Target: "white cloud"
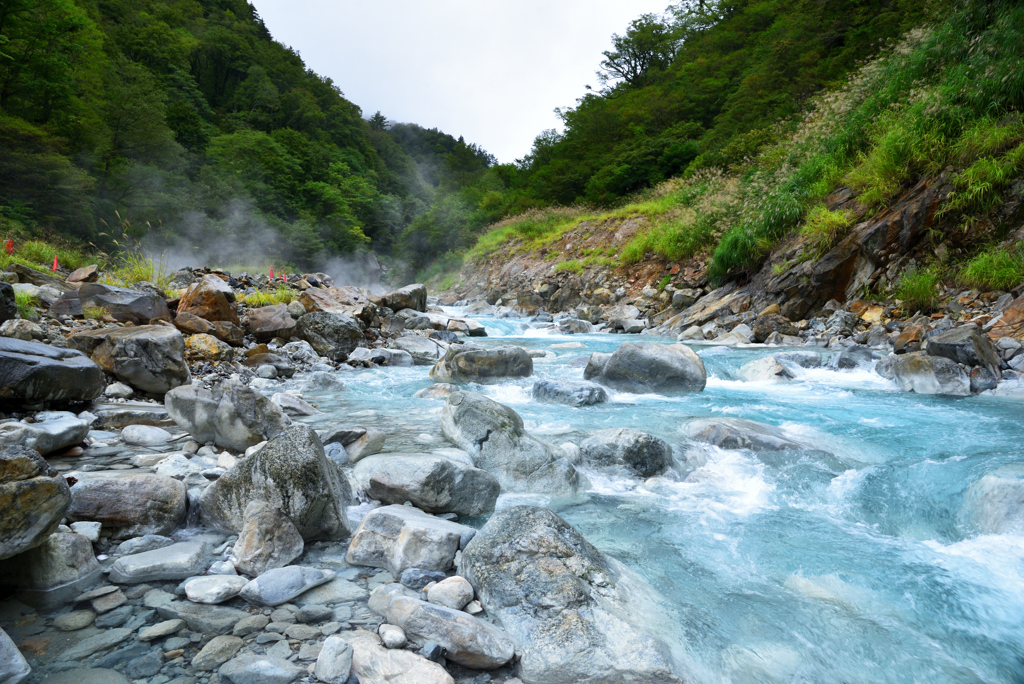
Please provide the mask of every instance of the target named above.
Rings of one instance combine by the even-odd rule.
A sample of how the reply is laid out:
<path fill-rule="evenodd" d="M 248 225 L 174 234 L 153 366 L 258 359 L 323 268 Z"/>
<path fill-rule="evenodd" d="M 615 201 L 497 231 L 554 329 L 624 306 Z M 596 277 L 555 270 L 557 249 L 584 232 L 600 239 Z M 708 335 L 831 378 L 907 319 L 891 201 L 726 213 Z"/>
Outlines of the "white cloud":
<path fill-rule="evenodd" d="M 595 72 L 612 33 L 623 32 L 629 22 L 643 13 L 663 11 L 669 0 L 394 0 L 385 2 L 362 0 L 252 0 L 275 39 L 298 50 L 309 67 L 333 80 L 367 115 L 379 110 L 392 121 L 415 122 L 477 143 L 506 163 L 527 154 L 537 133 L 560 124 L 552 109 L 572 105 L 588 83 L 597 87 Z"/>

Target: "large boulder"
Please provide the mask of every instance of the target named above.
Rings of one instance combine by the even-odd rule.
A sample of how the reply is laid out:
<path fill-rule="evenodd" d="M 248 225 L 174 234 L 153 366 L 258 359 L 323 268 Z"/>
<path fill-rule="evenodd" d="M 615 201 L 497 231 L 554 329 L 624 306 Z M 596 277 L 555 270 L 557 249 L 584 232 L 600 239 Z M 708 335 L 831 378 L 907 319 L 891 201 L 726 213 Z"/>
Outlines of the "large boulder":
<path fill-rule="evenodd" d="M 179 331 L 173 327 L 161 325 L 146 325 L 137 327 L 103 328 L 76 334 L 67 339 L 69 346 L 88 354 L 101 369 L 136 389 L 155 394 L 161 395 L 176 387 L 189 383 L 191 378 L 184 356 L 185 347 L 183 337 Z"/>
<path fill-rule="evenodd" d="M 620 563 L 598 551 L 562 519 L 547 509 L 518 505 L 496 512 L 463 551 L 459 571 L 473 586 L 488 614 L 497 619 L 514 641 L 520 660 L 519 678 L 526 684 L 665 684 L 681 682 L 674 673 L 667 647 L 646 631 L 659 611 L 645 601 L 648 588 Z"/>
<path fill-rule="evenodd" d="M 54 603 L 44 596 L 48 593 L 63 589 L 58 595 L 72 594 L 69 598 L 86 586 L 95 582 L 100 578 L 102 571 L 96 559 L 91 542 L 84 535 L 58 532 L 47 537 L 43 543 L 18 555 L 0 562 L 0 584 L 25 591 L 35 596 L 37 601 L 47 604 Z M 54 599 L 59 599 L 56 593 Z"/>
<path fill-rule="evenodd" d="M 494 669 L 510 661 L 515 656 L 515 644 L 504 631 L 467 613 L 399 594 L 392 597 L 389 603 L 386 615 L 388 622 L 401 628 L 407 635 L 424 642 L 431 641 L 445 648 L 445 657 L 465 667 L 476 669 Z"/>
<path fill-rule="evenodd" d="M 454 513 L 461 516 L 472 516 L 492 512 L 501 488 L 493 474 L 440 455 L 388 453 L 369 456 L 359 461 L 352 470 L 355 480 L 370 498 L 389 504 L 403 504 L 406 500 L 427 513 Z"/>
<path fill-rule="evenodd" d="M 1000 370 L 1001 360 L 990 338 L 984 334 L 974 325 L 965 325 L 938 333 L 928 338 L 925 343 L 926 353 L 931 356 L 942 357 L 967 366 L 985 368 L 997 378 L 1001 376 Z"/>
<path fill-rule="evenodd" d="M 744 419 L 726 417 L 693 420 L 687 427 L 687 434 L 690 439 L 725 449 L 746 449 L 757 452 L 771 451 L 800 450 L 806 448 L 801 444 L 787 438 L 780 428 Z"/>
<path fill-rule="evenodd" d="M 897 383 L 902 391 L 923 394 L 937 394 L 959 396 L 967 396 L 971 394 L 969 376 L 956 362 L 944 357 L 907 354 L 897 357 L 892 363 L 892 369 Z"/>
<path fill-rule="evenodd" d="M 210 564 L 211 540 L 203 535 L 191 539 L 152 550 L 120 557 L 112 564 L 109 575 L 110 582 L 131 584 L 166 580 L 179 580 L 203 574 Z"/>
<path fill-rule="evenodd" d="M 454 684 L 454 680 L 441 665 L 409 650 L 385 648 L 376 634 L 364 630 L 344 631 L 341 636 L 352 646 L 351 673 L 360 684 Z"/>
<path fill-rule="evenodd" d="M 259 341 L 268 341 L 276 338 L 289 339 L 294 335 L 296 328 L 296 322 L 289 312 L 288 306 L 283 304 L 254 308 L 248 312 L 246 321 L 251 333 Z"/>
<path fill-rule="evenodd" d="M 299 300 L 308 312 L 315 312 L 319 311 L 342 314 L 359 319 L 366 325 L 371 324 L 378 309 L 360 289 L 348 286 L 326 288 L 311 288 L 302 293 Z"/>
<path fill-rule="evenodd" d="M 168 414 L 180 427 L 188 432 L 200 442 L 214 442 L 217 446 L 239 452 L 277 435 L 287 428 L 291 422 L 278 406 L 260 392 L 236 382 L 219 383 L 212 391 L 191 385 L 176 388 L 165 395 L 164 401 Z"/>
<path fill-rule="evenodd" d="M 235 346 L 241 346 L 244 341 L 244 330 L 237 324 L 227 321 L 209 321 L 189 313 L 179 312 L 175 317 L 173 325 L 184 334 L 209 334 L 220 340 Z"/>
<path fill-rule="evenodd" d="M 145 325 L 155 320 L 170 320 L 170 313 L 165 299 L 161 296 L 148 292 L 96 283 L 85 283 L 79 289 L 79 297 L 83 308 L 101 308 L 117 321 Z"/>
<path fill-rule="evenodd" d="M 600 430 L 579 444 L 584 461 L 601 466 L 623 466 L 637 476 L 646 478 L 662 473 L 672 465 L 673 459 L 672 447 L 665 441 L 646 433 L 630 428 Z"/>
<path fill-rule="evenodd" d="M 427 289 L 425 285 L 421 284 L 411 284 L 389 293 L 383 297 L 383 305 L 395 311 L 406 309 L 410 309 L 421 312 L 427 312 Z"/>
<path fill-rule="evenodd" d="M 635 393 L 701 392 L 706 384 L 707 375 L 702 359 L 688 347 L 680 344 L 664 345 L 646 342 L 632 343 L 623 343 L 612 355 L 594 353 L 584 372 L 585 379 L 594 381 L 620 391 Z"/>
<path fill-rule="evenodd" d="M 1002 467 L 984 475 L 967 489 L 960 511 L 960 518 L 970 532 L 980 534 L 996 534 L 1019 533 L 1024 530 L 1024 466 L 1012 465 Z"/>
<path fill-rule="evenodd" d="M 110 531 L 113 539 L 128 539 L 145 535 L 170 535 L 185 518 L 188 498 L 185 484 L 177 479 L 156 474 L 131 474 L 117 477 L 96 477 L 79 481 L 71 489 L 72 500 L 66 514 L 70 520 L 99 522 Z"/>
<path fill-rule="evenodd" d="M 0 403 L 16 403 L 22 408 L 47 402 L 67 402 L 90 401 L 101 395 L 105 387 L 102 370 L 84 354 L 78 351 L 37 343 L 0 337 Z"/>
<path fill-rule="evenodd" d="M 775 313 L 763 315 L 757 318 L 752 329 L 754 342 L 763 343 L 774 333 L 787 336 L 797 336 L 799 333 L 798 329 L 792 324 L 790 320 L 779 314 Z"/>
<path fill-rule="evenodd" d="M 404 334 L 396 338 L 392 338 L 387 344 L 394 349 L 408 353 L 412 358 L 414 365 L 421 365 L 434 366 L 445 354 L 449 347 L 437 341 L 420 335 L 410 334 Z"/>
<path fill-rule="evenodd" d="M 16 318 L 17 314 L 17 309 L 15 295 L 13 286 L 9 283 L 0 281 L 0 323 Z"/>
<path fill-rule="evenodd" d="M 492 349 L 475 349 L 463 350 L 453 345 L 430 371 L 430 376 L 435 382 L 463 384 L 472 382 L 486 383 L 504 379 L 528 377 L 533 374 L 533 360 L 524 348 L 511 346 Z"/>
<path fill-rule="evenodd" d="M 287 566 L 267 570 L 248 583 L 239 593 L 242 598 L 256 605 L 275 606 L 288 602 L 309 590 L 335 579 L 336 575 L 335 571 L 303 566 Z"/>
<path fill-rule="evenodd" d="M 573 381 L 558 381 L 542 380 L 535 383 L 532 390 L 533 400 L 543 403 L 559 404 L 577 407 L 589 406 L 608 401 L 608 393 L 601 387 L 593 383 Z"/>
<path fill-rule="evenodd" d="M 396 578 L 407 568 L 416 568 L 429 571 L 446 571 L 453 566 L 456 552 L 464 545 L 462 540 L 470 538 L 475 531 L 469 527 L 429 515 L 413 507 L 401 505 L 391 505 L 376 509 L 367 514 L 352 536 L 346 558 L 349 564 L 383 568 L 388 569 Z"/>
<path fill-rule="evenodd" d="M 297 324 L 298 336 L 309 343 L 318 354 L 342 362 L 360 343 L 365 341 L 362 328 L 356 320 L 343 314 L 323 312 L 311 312 L 300 317 Z"/>
<path fill-rule="evenodd" d="M 8 558 L 39 545 L 56 530 L 67 509 L 71 499 L 70 490 L 66 480 L 34 450 L 20 445 L 0 449 L 0 559 Z"/>
<path fill-rule="evenodd" d="M 258 576 L 270 569 L 284 567 L 301 555 L 304 549 L 304 543 L 301 535 L 289 518 L 278 509 L 262 500 L 249 502 L 243 514 L 244 522 L 233 550 L 236 559 L 235 566 L 242 572 L 251 576 Z"/>
<path fill-rule="evenodd" d="M 480 394 L 459 391 L 452 393 L 447 399 L 441 415 L 441 425 L 444 436 L 456 446 L 470 454 L 477 467 L 486 470 L 496 477 L 503 490 L 571 494 L 577 490 L 578 478 L 575 468 L 564 455 L 526 432 L 521 418 L 515 411 Z"/>
<path fill-rule="evenodd" d="M 20 684 L 31 672 L 31 667 L 12 640 L 4 631 L 0 628 L 0 682 L 7 684 Z"/>
<path fill-rule="evenodd" d="M 292 522 L 305 541 L 317 539 L 339 540 L 348 536 L 346 509 L 352 502 L 352 494 L 347 480 L 332 460 L 326 457 L 320 440 L 315 431 L 307 426 L 295 426 L 274 437 L 259 451 L 241 460 L 212 484 L 205 489 L 200 500 L 200 512 L 202 521 L 211 527 L 237 533 L 244 525 L 246 508 L 252 500 L 262 500 L 282 511 Z"/>
<path fill-rule="evenodd" d="M 214 274 L 207 274 L 199 282 L 191 286 L 181 298 L 178 305 L 178 314 L 190 314 L 208 321 L 220 321 L 229 322 L 235 325 L 240 324 L 236 309 L 234 290 L 226 282 Z"/>
<path fill-rule="evenodd" d="M 0 423 L 0 446 L 18 445 L 26 446 L 46 455 L 80 443 L 85 439 L 89 431 L 89 423 L 72 416 L 57 416 L 41 422 L 32 423 L 14 422 Z"/>

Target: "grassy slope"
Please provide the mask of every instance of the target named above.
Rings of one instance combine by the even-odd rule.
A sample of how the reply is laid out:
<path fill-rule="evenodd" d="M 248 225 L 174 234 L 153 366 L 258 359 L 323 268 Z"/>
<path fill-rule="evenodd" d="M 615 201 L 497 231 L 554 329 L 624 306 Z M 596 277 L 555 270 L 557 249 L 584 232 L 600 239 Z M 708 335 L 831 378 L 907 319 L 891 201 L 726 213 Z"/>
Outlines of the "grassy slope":
<path fill-rule="evenodd" d="M 868 209 L 883 207 L 913 181 L 951 166 L 956 167 L 955 191 L 943 210 L 948 223 L 964 229 L 982 222 L 985 244 L 975 245 L 979 255 L 939 275 L 958 276 L 966 283 L 983 289 L 1013 287 L 1024 277 L 1024 253 L 994 248 L 1005 228 L 992 219 L 1004 192 L 1024 171 L 1024 126 L 1018 114 L 1024 99 L 1024 72 L 1018 46 L 1024 43 L 1024 7 L 1012 2 L 975 2 L 958 8 L 935 25 L 914 30 L 884 54 L 857 70 L 845 85 L 812 99 L 803 118 L 777 122 L 774 129 L 776 139 L 753 159 L 726 169 L 693 170 L 613 211 L 601 212 L 579 208 L 538 211 L 498 223 L 467 253 L 470 262 L 504 249 L 539 250 L 582 222 L 643 215 L 648 226 L 625 245 L 610 245 L 623 267 L 654 256 L 673 261 L 699 255 L 710 257 L 710 276 L 720 281 L 758 268 L 776 245 L 796 228 L 805 232 L 818 250 L 825 250 L 849 228 L 849 217 L 825 210 L 823 199 L 840 185 L 852 186 Z"/>

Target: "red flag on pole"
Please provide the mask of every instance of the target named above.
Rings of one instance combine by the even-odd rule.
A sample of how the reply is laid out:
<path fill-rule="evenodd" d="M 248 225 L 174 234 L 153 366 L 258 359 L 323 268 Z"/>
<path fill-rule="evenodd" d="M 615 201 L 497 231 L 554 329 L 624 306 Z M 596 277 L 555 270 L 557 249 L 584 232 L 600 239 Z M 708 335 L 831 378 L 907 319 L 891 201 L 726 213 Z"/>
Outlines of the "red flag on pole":
<path fill-rule="evenodd" d="M 5 242 L 5 251 L 10 255 L 14 255 L 14 246 L 13 239 L 7 239 Z"/>
<path fill-rule="evenodd" d="M 57 255 L 55 255 L 52 268 L 52 271 L 55 272 L 58 270 L 58 260 Z"/>
<path fill-rule="evenodd" d="M 272 281 L 273 280 L 275 276 L 274 275 L 273 268 L 271 267 L 270 266 L 269 277 Z"/>

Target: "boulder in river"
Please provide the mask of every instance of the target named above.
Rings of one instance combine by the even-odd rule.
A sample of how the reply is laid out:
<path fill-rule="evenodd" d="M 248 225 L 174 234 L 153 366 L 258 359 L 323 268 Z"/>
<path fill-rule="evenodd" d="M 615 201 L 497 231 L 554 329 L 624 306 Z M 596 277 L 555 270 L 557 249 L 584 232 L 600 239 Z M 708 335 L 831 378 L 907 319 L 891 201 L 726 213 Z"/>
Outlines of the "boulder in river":
<path fill-rule="evenodd" d="M 150 292 L 96 283 L 84 283 L 78 290 L 82 307 L 101 308 L 109 315 L 119 322 L 128 322 L 144 326 L 155 320 L 170 320 L 170 314 L 166 301 L 163 297 Z"/>
<path fill-rule="evenodd" d="M 0 337 L 0 403 L 16 403 L 22 408 L 47 402 L 68 402 L 89 401 L 100 396 L 105 386 L 102 369 L 84 354 L 75 350 L 59 348 L 44 344 Z"/>
<path fill-rule="evenodd" d="M 185 484 L 173 478 L 154 474 L 127 474 L 122 476 L 89 478 L 77 482 L 71 489 L 72 500 L 67 512 L 68 519 L 79 521 L 94 521 L 102 523 L 114 539 L 127 539 L 147 535 L 170 535 L 185 518 L 188 495 Z"/>
<path fill-rule="evenodd" d="M 297 329 L 298 336 L 309 343 L 318 354 L 337 361 L 343 361 L 361 343 L 365 341 L 362 327 L 354 318 L 341 314 L 322 312 L 311 312 L 298 318 Z"/>
<path fill-rule="evenodd" d="M 441 425 L 444 436 L 456 446 L 470 454 L 475 464 L 495 476 L 504 490 L 570 494 L 575 492 L 578 485 L 578 477 L 574 467 L 563 454 L 526 432 L 521 418 L 515 411 L 480 394 L 459 391 L 451 393 L 441 413 Z"/>
<path fill-rule="evenodd" d="M 453 345 L 448 350 L 445 355 L 430 371 L 430 376 L 435 382 L 460 384 L 469 382 L 486 383 L 507 378 L 517 378 L 528 377 L 533 374 L 533 361 L 526 349 L 512 346 L 489 349 L 475 349 L 463 350 Z"/>
<path fill-rule="evenodd" d="M 532 390 L 532 395 L 535 401 L 546 403 L 560 404 L 577 407 L 589 406 L 608 401 L 608 393 L 601 387 L 593 383 L 573 381 L 558 381 L 542 380 L 535 383 Z"/>
<path fill-rule="evenodd" d="M 897 357 L 892 363 L 892 371 L 898 385 L 902 391 L 923 394 L 937 394 L 959 396 L 967 396 L 971 393 L 969 376 L 956 362 L 944 357 L 913 354 L 905 354 Z"/>
<path fill-rule="evenodd" d="M 647 478 L 662 473 L 672 465 L 673 459 L 672 447 L 665 441 L 643 432 L 629 428 L 601 430 L 591 435 L 579 445 L 583 457 L 586 462 L 602 466 L 623 466 L 639 477 Z"/>
<path fill-rule="evenodd" d="M 301 555 L 304 549 L 304 543 L 301 535 L 289 518 L 276 508 L 261 500 L 254 500 L 247 505 L 243 515 L 244 521 L 233 551 L 236 561 L 235 566 L 242 572 L 251 576 L 258 576 L 267 570 L 286 566 Z"/>
<path fill-rule="evenodd" d="M 103 328 L 72 335 L 68 340 L 68 345 L 89 355 L 100 368 L 136 389 L 161 395 L 176 387 L 187 384 L 192 379 L 184 357 L 185 345 L 181 333 L 173 327 L 161 325 L 144 325 L 139 327 Z"/>
<path fill-rule="evenodd" d="M 43 459 L 37 451 L 23 446 L 13 446 L 0 449 L 0 559 L 8 558 L 42 544 L 57 528 L 66 511 L 71 500 L 70 490 L 66 480 Z"/>
<path fill-rule="evenodd" d="M 421 312 L 426 312 L 427 308 L 427 289 L 425 285 L 421 284 L 411 284 L 394 291 L 384 296 L 383 301 L 383 305 L 395 311 L 406 309 L 410 309 Z"/>
<path fill-rule="evenodd" d="M 786 437 L 780 428 L 744 419 L 726 417 L 720 418 L 697 419 L 688 424 L 687 433 L 690 439 L 708 444 L 724 449 L 746 449 L 757 452 L 766 451 L 801 450 L 807 447 Z"/>
<path fill-rule="evenodd" d="M 463 612 L 399 594 L 391 597 L 386 615 L 388 622 L 401 628 L 408 635 L 421 641 L 432 641 L 445 649 L 445 657 L 465 667 L 476 669 L 494 669 L 510 661 L 515 656 L 515 644 L 505 632 L 491 624 Z"/>
<path fill-rule="evenodd" d="M 461 516 L 473 516 L 492 512 L 500 490 L 500 485 L 493 475 L 483 470 L 472 467 L 440 455 L 422 454 L 387 453 L 370 456 L 359 461 L 353 469 L 353 476 L 369 497 L 387 504 L 400 504 L 409 501 L 418 508 L 429 513 L 454 513 Z"/>
<path fill-rule="evenodd" d="M 462 540 L 470 538 L 476 531 L 472 528 L 429 515 L 413 507 L 401 505 L 390 505 L 370 511 L 353 534 L 346 557 L 347 563 L 387 569 L 396 577 L 409 568 L 437 571 L 446 571 L 452 567 L 456 553 L 463 544 Z"/>
<path fill-rule="evenodd" d="M 703 362 L 689 347 L 681 344 L 665 345 L 647 342 L 631 343 L 624 343 L 612 354 L 594 353 L 584 372 L 584 378 L 623 392 L 643 393 L 700 392 L 705 388 L 707 375 Z"/>
<path fill-rule="evenodd" d="M 463 551 L 459 572 L 471 582 L 488 614 L 496 619 L 515 643 L 520 659 L 519 676 L 525 684 L 603 684 L 622 682 L 641 684 L 679 684 L 667 647 L 646 630 L 657 629 L 650 623 L 660 612 L 648 602 L 651 589 L 618 562 L 597 550 L 566 522 L 548 509 L 526 506 L 517 506 L 497 511 Z"/>
<path fill-rule="evenodd" d="M 317 539 L 338 540 L 349 536 L 345 509 L 353 501 L 348 481 L 332 460 L 326 457 L 320 439 L 312 428 L 303 425 L 293 427 L 271 439 L 259 451 L 241 460 L 212 484 L 205 489 L 200 500 L 200 514 L 204 523 L 216 529 L 240 532 L 245 522 L 245 510 L 252 500 L 262 500 L 282 511 L 292 522 L 305 541 Z"/>
<path fill-rule="evenodd" d="M 271 400 L 261 393 L 238 382 L 229 381 L 218 384 L 212 391 L 193 385 L 183 386 L 170 391 L 164 397 L 165 406 L 169 415 L 177 425 L 188 432 L 199 442 L 214 442 L 217 446 L 237 452 L 243 452 L 248 448 L 279 434 L 289 426 L 291 421 Z"/>
<path fill-rule="evenodd" d="M 234 292 L 228 283 L 216 275 L 207 273 L 198 283 L 190 286 L 179 302 L 177 310 L 179 314 L 190 314 L 208 321 L 220 321 L 229 322 L 235 325 L 240 324 L 236 309 Z"/>
<path fill-rule="evenodd" d="M 995 534 L 1018 533 L 1024 531 L 1024 466 L 1012 465 L 1002 467 L 986 474 L 968 488 L 960 510 L 960 517 L 971 531 L 981 534 Z"/>
<path fill-rule="evenodd" d="M 1001 361 L 995 346 L 987 335 L 983 334 L 975 325 L 971 324 L 950 329 L 928 337 L 925 342 L 926 353 L 930 356 L 943 357 L 967 366 L 985 368 L 997 378 L 1001 376 L 1000 369 Z"/>

